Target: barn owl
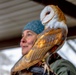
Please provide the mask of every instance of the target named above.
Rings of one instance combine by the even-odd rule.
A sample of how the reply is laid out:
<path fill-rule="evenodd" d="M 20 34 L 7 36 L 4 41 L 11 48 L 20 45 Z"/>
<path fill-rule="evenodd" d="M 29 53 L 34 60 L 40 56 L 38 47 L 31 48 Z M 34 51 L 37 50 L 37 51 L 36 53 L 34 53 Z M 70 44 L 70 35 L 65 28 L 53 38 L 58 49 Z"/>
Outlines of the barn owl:
<path fill-rule="evenodd" d="M 64 29 L 66 31 L 66 35 L 68 33 L 68 29 L 66 23 L 66 19 L 63 13 L 58 6 L 53 5 L 49 5 L 45 7 L 42 11 L 40 15 L 40 19 L 41 19 L 43 25 L 45 25 L 45 28 L 49 28 L 48 27 L 56 29 L 59 28 Z"/>
<path fill-rule="evenodd" d="M 64 43 L 67 36 L 68 30 L 66 23 L 66 21 L 65 17 L 63 13 L 59 8 L 58 6 L 53 5 L 49 5 L 47 6 L 42 10 L 40 15 L 40 19 L 43 25 L 45 25 L 45 30 L 40 34 L 38 36 L 37 40 L 32 48 L 29 52 L 29 53 L 25 55 L 22 57 L 21 58 L 15 65 L 12 69 L 11 71 L 14 72 L 21 71 L 19 70 L 27 69 L 32 66 L 36 64 L 44 58 L 46 57 L 47 52 L 51 51 L 50 52 L 51 54 L 55 52 L 56 50 L 57 52 L 57 49 L 61 48 L 63 44 Z M 56 46 L 58 47 L 54 49 L 55 46 Z"/>

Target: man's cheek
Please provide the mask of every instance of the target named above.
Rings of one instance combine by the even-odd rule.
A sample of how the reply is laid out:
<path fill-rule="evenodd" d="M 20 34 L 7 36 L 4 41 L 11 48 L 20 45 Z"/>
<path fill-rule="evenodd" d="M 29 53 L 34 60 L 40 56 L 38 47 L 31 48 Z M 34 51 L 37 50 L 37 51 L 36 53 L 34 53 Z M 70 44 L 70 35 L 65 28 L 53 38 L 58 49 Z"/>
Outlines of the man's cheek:
<path fill-rule="evenodd" d="M 28 43 L 29 45 L 33 45 L 34 43 L 34 41 L 29 41 Z"/>

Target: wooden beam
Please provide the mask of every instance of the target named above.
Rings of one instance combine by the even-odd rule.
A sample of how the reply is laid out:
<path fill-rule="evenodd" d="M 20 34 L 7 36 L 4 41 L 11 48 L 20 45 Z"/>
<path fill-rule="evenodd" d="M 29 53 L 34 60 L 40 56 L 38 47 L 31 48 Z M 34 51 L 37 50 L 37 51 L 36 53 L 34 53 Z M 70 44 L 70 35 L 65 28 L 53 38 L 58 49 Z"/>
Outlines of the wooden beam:
<path fill-rule="evenodd" d="M 73 4 L 65 0 L 31 0 L 37 2 L 46 6 L 46 5 L 53 4 L 54 5 L 58 5 L 61 10 L 66 14 L 75 18 L 76 18 L 76 5 Z"/>
<path fill-rule="evenodd" d="M 76 26 L 72 27 L 69 27 L 68 30 L 68 39 L 76 39 Z"/>
<path fill-rule="evenodd" d="M 20 44 L 21 37 L 20 36 L 15 38 L 14 38 L 1 41 L 0 42 L 0 50 L 6 49 L 9 48 L 19 47 L 20 46 L 19 42 Z M 76 27 L 72 27 L 68 28 L 68 38 L 69 40 L 71 36 L 73 40 L 75 38 L 76 38 L 76 31 Z M 74 36 L 75 36 L 75 37 L 74 37 Z"/>
<path fill-rule="evenodd" d="M 19 44 L 20 42 L 21 37 L 15 37 L 17 38 L 8 39 L 0 41 L 0 50 L 12 48 L 19 47 L 21 45 Z"/>

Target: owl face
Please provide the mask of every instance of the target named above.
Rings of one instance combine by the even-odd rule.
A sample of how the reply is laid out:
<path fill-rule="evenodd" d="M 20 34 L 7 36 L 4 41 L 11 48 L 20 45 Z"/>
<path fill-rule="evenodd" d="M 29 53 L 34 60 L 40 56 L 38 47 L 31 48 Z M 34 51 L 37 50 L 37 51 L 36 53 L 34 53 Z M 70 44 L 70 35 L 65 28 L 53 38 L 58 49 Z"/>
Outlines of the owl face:
<path fill-rule="evenodd" d="M 47 25 L 45 24 L 50 21 L 54 16 L 54 12 L 51 6 L 47 5 L 49 6 L 47 6 L 41 11 L 40 18 L 42 22 L 43 25 Z"/>
<path fill-rule="evenodd" d="M 55 29 L 59 28 L 64 29 L 67 33 L 68 31 L 68 29 L 66 23 L 66 19 L 63 13 L 59 7 L 54 5 L 49 5 L 47 6 L 41 11 L 40 18 L 43 25 L 45 25 L 45 29 L 47 29 L 49 26 L 52 30 L 52 28 Z"/>

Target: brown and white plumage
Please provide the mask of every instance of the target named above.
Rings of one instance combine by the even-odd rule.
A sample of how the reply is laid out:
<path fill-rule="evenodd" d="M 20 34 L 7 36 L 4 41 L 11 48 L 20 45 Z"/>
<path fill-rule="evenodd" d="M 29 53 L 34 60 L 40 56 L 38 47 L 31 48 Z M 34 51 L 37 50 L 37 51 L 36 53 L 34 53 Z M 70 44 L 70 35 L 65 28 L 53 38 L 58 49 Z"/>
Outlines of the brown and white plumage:
<path fill-rule="evenodd" d="M 60 48 L 64 42 L 66 38 L 68 30 L 66 24 L 65 16 L 64 15 L 60 9 L 56 6 L 52 5 L 48 5 L 50 6 L 46 6 L 42 11 L 40 15 L 40 18 L 42 22 L 45 26 L 45 30 L 40 34 L 39 34 L 36 42 L 33 47 L 29 52 L 28 54 L 23 56 L 16 64 L 12 69 L 12 72 L 16 72 L 21 70 L 26 69 L 34 65 L 40 61 L 44 58 L 45 58 L 45 57 L 47 53 L 48 51 L 49 53 L 49 49 L 51 54 L 56 51 L 56 49 Z M 54 47 L 57 46 L 57 47 L 55 50 Z"/>
<path fill-rule="evenodd" d="M 56 51 L 60 49 L 64 43 L 65 40 L 68 32 L 68 29 L 66 23 L 66 19 L 63 13 L 59 7 L 54 5 L 49 5 L 45 7 L 42 11 L 40 15 L 40 19 L 41 19 L 43 25 L 45 25 L 45 29 L 49 28 L 52 29 L 56 30 L 57 29 L 62 29 L 63 34 L 62 32 L 63 37 L 61 38 L 64 38 L 64 42 L 63 40 L 59 47 L 58 46 L 56 50 L 55 48 Z M 45 63 L 45 65 L 46 65 L 46 64 Z"/>
<path fill-rule="evenodd" d="M 40 15 L 40 19 L 41 19 L 43 25 L 45 25 L 45 28 L 49 28 L 48 27 L 56 29 L 59 28 L 66 30 L 66 35 L 68 32 L 68 31 L 66 23 L 66 19 L 63 13 L 59 7 L 54 5 L 49 5 L 45 7 L 42 11 Z"/>

